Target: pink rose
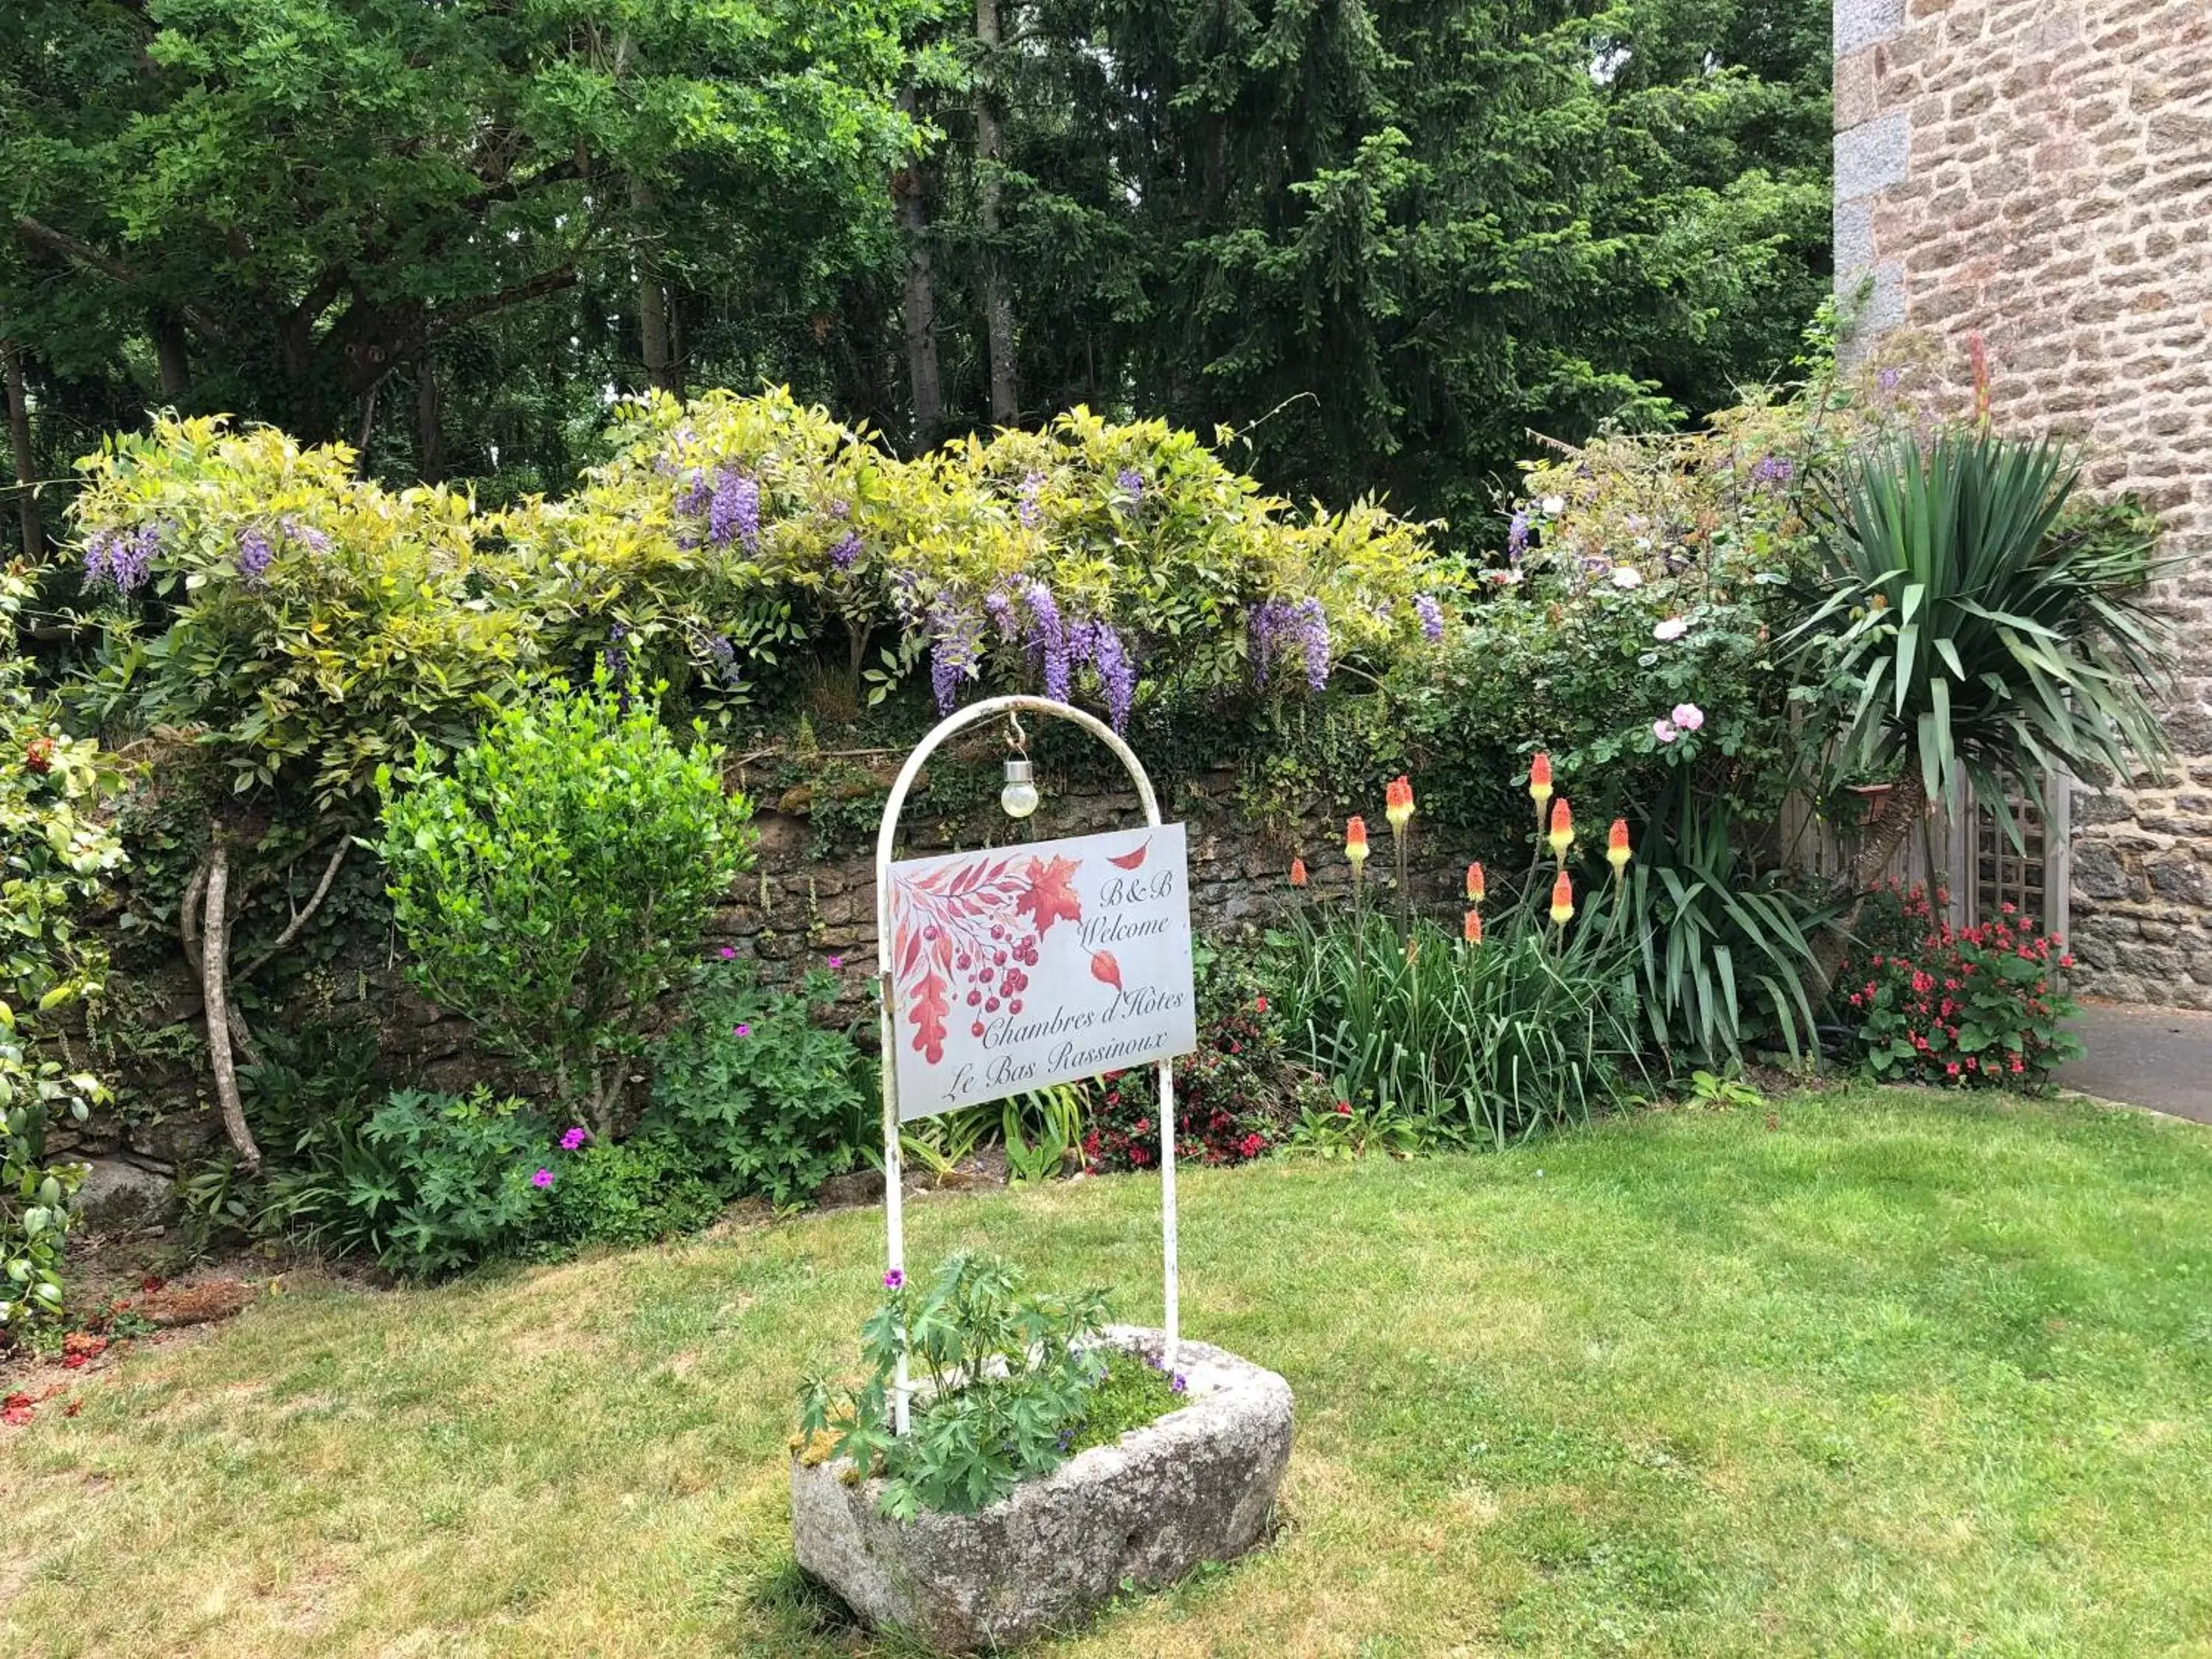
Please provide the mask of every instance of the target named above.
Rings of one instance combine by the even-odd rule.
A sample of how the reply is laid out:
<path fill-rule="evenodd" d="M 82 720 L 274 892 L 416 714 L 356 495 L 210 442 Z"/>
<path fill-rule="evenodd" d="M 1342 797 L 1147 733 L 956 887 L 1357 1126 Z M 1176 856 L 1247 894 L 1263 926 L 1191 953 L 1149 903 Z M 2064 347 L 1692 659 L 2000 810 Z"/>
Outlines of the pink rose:
<path fill-rule="evenodd" d="M 1696 704 L 1686 702 L 1676 706 L 1672 711 L 1670 718 L 1673 724 L 1682 732 L 1695 732 L 1702 727 L 1705 718 L 1702 710 Z"/>

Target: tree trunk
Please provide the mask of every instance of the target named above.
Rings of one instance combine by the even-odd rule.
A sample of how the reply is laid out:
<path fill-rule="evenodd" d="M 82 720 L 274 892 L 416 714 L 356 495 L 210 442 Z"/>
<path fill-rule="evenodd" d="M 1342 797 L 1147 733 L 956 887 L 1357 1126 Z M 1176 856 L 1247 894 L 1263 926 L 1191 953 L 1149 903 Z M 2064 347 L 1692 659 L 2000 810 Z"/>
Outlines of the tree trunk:
<path fill-rule="evenodd" d="M 678 391 L 671 333 L 668 298 L 663 281 L 659 251 L 659 221 L 657 196 L 649 183 L 634 177 L 631 182 L 632 207 L 635 220 L 635 256 L 637 303 L 642 360 L 647 381 L 652 387 L 676 394 Z"/>
<path fill-rule="evenodd" d="M 206 874 L 203 900 L 201 938 L 201 975 L 205 1027 L 218 1103 L 226 1133 L 249 1172 L 258 1170 L 262 1156 L 246 1121 L 236 1073 L 228 989 L 229 931 L 229 845 L 219 830 L 213 831 L 204 865 Z"/>
<path fill-rule="evenodd" d="M 1850 897 L 1850 907 L 1815 943 L 1814 956 L 1821 990 L 1832 984 L 1863 915 L 1867 893 L 1917 824 L 1924 817 L 1928 799 L 1916 757 L 1905 777 L 1884 800 L 1881 816 L 1869 827 L 1845 878 Z"/>
<path fill-rule="evenodd" d="M 149 325 L 155 349 L 162 396 L 172 400 L 184 398 L 190 391 L 190 374 L 186 336 L 182 320 L 172 313 L 157 307 L 149 316 Z"/>
<path fill-rule="evenodd" d="M 4 378 L 8 422 L 14 478 L 18 488 L 17 504 L 25 556 L 34 561 L 40 556 L 44 544 L 43 525 L 33 485 L 36 477 L 27 398 L 20 350 L 14 341 L 0 337 L 0 378 Z"/>
<path fill-rule="evenodd" d="M 933 260 L 928 237 L 924 161 L 918 155 L 910 166 L 900 169 L 892 180 L 900 225 L 907 243 L 908 260 L 904 287 L 903 317 L 912 413 L 911 448 L 917 454 L 935 446 L 943 426 L 943 393 L 935 331 L 935 301 Z M 916 118 L 917 98 L 910 88 L 899 94 L 898 106 L 910 118 Z"/>
<path fill-rule="evenodd" d="M 417 445 L 417 469 L 422 483 L 434 484 L 442 481 L 447 467 L 441 422 L 441 402 L 434 360 L 427 355 L 417 362 L 416 371 L 416 415 Z"/>
<path fill-rule="evenodd" d="M 1017 422 L 1019 409 L 1011 303 L 999 254 L 1001 133 L 992 88 L 1000 42 L 999 0 L 975 0 L 975 34 L 982 52 L 973 92 L 980 222 L 983 242 L 982 264 L 991 414 L 994 425 L 1009 426 Z"/>

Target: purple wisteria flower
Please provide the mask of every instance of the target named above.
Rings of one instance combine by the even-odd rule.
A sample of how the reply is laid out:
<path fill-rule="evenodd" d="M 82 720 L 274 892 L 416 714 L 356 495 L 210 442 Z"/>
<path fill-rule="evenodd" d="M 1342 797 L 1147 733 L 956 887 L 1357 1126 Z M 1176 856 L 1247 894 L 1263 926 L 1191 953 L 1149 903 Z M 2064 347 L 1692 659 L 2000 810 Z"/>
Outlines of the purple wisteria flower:
<path fill-rule="evenodd" d="M 274 550 L 266 535 L 258 527 L 249 526 L 238 534 L 235 564 L 241 579 L 250 586 L 261 584 L 274 557 Z"/>
<path fill-rule="evenodd" d="M 611 625 L 610 631 L 610 642 L 602 653 L 609 680 L 619 684 L 626 678 L 629 663 L 629 653 L 625 644 L 629 630 L 626 624 L 617 622 Z"/>
<path fill-rule="evenodd" d="M 1133 507 L 1141 504 L 1146 483 L 1140 472 L 1132 468 L 1123 468 L 1115 474 L 1116 489 L 1128 498 L 1129 505 Z"/>
<path fill-rule="evenodd" d="M 532 1176 L 530 1181 L 534 1187 L 540 1189 L 550 1188 L 554 1183 L 555 1177 L 552 1171 L 548 1168 L 539 1167 Z"/>
<path fill-rule="evenodd" d="M 894 1267 L 886 1271 L 883 1276 L 883 1285 L 886 1290 L 897 1291 L 902 1288 L 905 1281 L 904 1274 L 901 1269 Z"/>
<path fill-rule="evenodd" d="M 1249 608 L 1247 615 L 1249 658 L 1253 665 L 1255 684 L 1264 689 L 1272 667 L 1279 640 L 1293 618 L 1293 610 L 1286 601 L 1271 598 Z"/>
<path fill-rule="evenodd" d="M 85 577 L 88 584 L 107 583 L 125 597 L 145 584 L 161 546 L 161 532 L 150 524 L 129 532 L 115 529 L 97 530 L 88 538 L 85 547 Z"/>
<path fill-rule="evenodd" d="M 1024 477 L 1018 507 L 1018 517 L 1024 528 L 1033 530 L 1038 527 L 1042 517 L 1041 495 L 1046 476 L 1040 471 L 1031 471 Z"/>
<path fill-rule="evenodd" d="M 1778 455 L 1769 455 L 1760 460 L 1753 469 L 1752 477 L 1754 482 L 1780 486 L 1788 484 L 1795 476 L 1795 463 L 1790 457 Z"/>
<path fill-rule="evenodd" d="M 1415 596 L 1413 605 L 1424 636 L 1431 642 L 1440 641 L 1444 633 L 1444 617 L 1441 605 L 1432 595 L 1424 593 Z"/>
<path fill-rule="evenodd" d="M 1510 556 L 1516 562 L 1525 554 L 1529 544 L 1531 521 L 1528 513 L 1524 509 L 1515 512 L 1510 520 L 1507 540 L 1507 548 Z"/>
<path fill-rule="evenodd" d="M 325 555 L 330 551 L 331 544 L 328 535 L 290 514 L 280 520 L 283 534 L 287 542 L 295 542 L 318 555 Z"/>
<path fill-rule="evenodd" d="M 1097 624 L 1092 638 L 1092 658 L 1103 688 L 1111 725 L 1117 732 L 1124 729 L 1133 704 L 1136 675 L 1118 632 L 1107 624 Z"/>
<path fill-rule="evenodd" d="M 950 714 L 957 705 L 962 683 L 977 677 L 982 647 L 981 623 L 973 615 L 939 604 L 929 614 L 933 636 L 931 661 L 932 688 L 940 714 Z"/>
<path fill-rule="evenodd" d="M 760 528 L 760 491 L 757 481 L 745 473 L 726 470 L 719 474 L 708 507 L 708 541 L 716 546 L 727 546 L 733 539 L 740 543 L 748 553 L 757 551 Z"/>
<path fill-rule="evenodd" d="M 829 556 L 834 568 L 842 571 L 849 570 L 859 559 L 863 546 L 858 533 L 848 531 L 829 550 Z"/>
<path fill-rule="evenodd" d="M 688 471 L 676 496 L 676 508 L 684 514 L 696 514 L 704 511 L 713 491 L 703 469 L 694 467 Z"/>
<path fill-rule="evenodd" d="M 1066 702 L 1069 696 L 1071 660 L 1066 632 L 1058 605 L 1048 587 L 1042 580 L 1031 580 L 1023 591 L 1023 599 L 1030 617 L 1028 637 L 1031 651 L 1042 657 L 1045 696 Z"/>
<path fill-rule="evenodd" d="M 1310 596 L 1298 603 L 1293 622 L 1303 653 L 1307 680 L 1310 689 L 1317 692 L 1326 687 L 1330 665 L 1331 640 L 1324 611 L 1318 598 Z"/>
<path fill-rule="evenodd" d="M 587 1132 L 582 1126 L 572 1126 L 561 1137 L 558 1144 L 563 1151 L 574 1152 L 582 1146 L 587 1136 Z"/>

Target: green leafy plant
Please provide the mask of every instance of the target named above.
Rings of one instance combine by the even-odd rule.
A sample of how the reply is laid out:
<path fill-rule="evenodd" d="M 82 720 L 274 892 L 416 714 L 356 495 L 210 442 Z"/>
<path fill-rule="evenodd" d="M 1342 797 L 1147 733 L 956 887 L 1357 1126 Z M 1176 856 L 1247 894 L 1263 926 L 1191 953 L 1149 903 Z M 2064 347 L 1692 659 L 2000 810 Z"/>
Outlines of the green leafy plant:
<path fill-rule="evenodd" d="M 561 1159 L 543 1214 L 532 1227 L 535 1243 L 550 1253 L 589 1243 L 621 1245 L 645 1244 L 696 1230 L 714 1220 L 724 1206 L 721 1193 L 706 1174 L 695 1151 L 665 1133 L 641 1133 L 621 1143 L 592 1143 Z"/>
<path fill-rule="evenodd" d="M 543 1226 L 560 1160 L 549 1125 L 527 1104 L 479 1087 L 465 1097 L 398 1090 L 356 1126 L 329 1125 L 317 1133 L 301 1168 L 271 1174 L 261 1212 L 262 1225 L 334 1254 L 368 1253 L 390 1271 L 410 1279 L 434 1279 L 518 1250 Z"/>
<path fill-rule="evenodd" d="M 1429 1149 L 1436 1137 L 1403 1107 L 1390 1100 L 1356 1108 L 1349 1100 L 1340 1099 L 1332 1105 L 1305 1104 L 1284 1143 L 1287 1154 L 1328 1161 L 1349 1160 L 1376 1152 L 1407 1158 Z"/>
<path fill-rule="evenodd" d="M 1684 1097 L 1686 1104 L 1712 1109 L 1757 1109 L 1767 1104 L 1765 1097 L 1756 1088 L 1737 1078 L 1726 1077 L 1701 1068 L 1692 1071 Z"/>
<path fill-rule="evenodd" d="M 1431 921 L 1417 921 L 1403 945 L 1391 922 L 1376 915 L 1300 916 L 1269 937 L 1286 1040 L 1292 1055 L 1331 1081 L 1335 1097 L 1363 1110 L 1386 1105 L 1419 1121 L 1428 1132 L 1501 1146 L 1548 1122 L 1583 1119 L 1620 1097 L 1642 1049 L 1634 991 L 1634 945 L 1606 927 L 1604 900 L 1586 901 L 1594 915 L 1567 934 L 1508 908 L 1478 943 L 1451 936 Z"/>
<path fill-rule="evenodd" d="M 873 1123 L 869 1060 L 845 1033 L 817 1024 L 817 1012 L 830 1006 L 838 985 L 834 971 L 809 970 L 794 991 L 762 986 L 751 963 L 716 959 L 698 968 L 684 1022 L 653 1045 L 653 1098 L 642 1122 L 647 1130 L 671 1136 L 690 1152 L 705 1177 L 727 1195 L 759 1194 L 780 1207 L 811 1196 L 826 1178 L 852 1168 Z"/>
<path fill-rule="evenodd" d="M 1001 1130 L 1011 1180 L 1018 1183 L 1053 1179 L 1064 1173 L 1069 1162 L 1079 1156 L 1085 1133 L 1088 1085 L 1063 1083 L 1008 1098 L 1002 1105 Z"/>
<path fill-rule="evenodd" d="M 621 696 L 602 667 L 590 688 L 573 690 L 562 682 L 507 709 L 441 775 L 427 747 L 418 750 L 413 781 L 396 787 L 387 775 L 380 853 L 390 875 L 395 920 L 411 951 L 410 978 L 433 999 L 473 1020 L 491 1046 L 549 1079 L 560 1099 L 584 1117 L 602 1140 L 611 1135 L 626 1071 L 645 1044 L 640 1025 L 647 1010 L 696 948 L 713 906 L 744 865 L 750 830 L 746 798 L 723 793 L 718 753 L 702 740 L 687 751 L 676 743 L 646 702 Z"/>
<path fill-rule="evenodd" d="M 2104 522 L 2069 524 L 2065 515 L 2080 477 L 2079 461 L 2054 441 L 2025 443 L 1996 437 L 1982 426 L 1869 444 L 1845 464 L 1825 515 L 1826 593 L 1789 638 L 1811 699 L 1832 711 L 1839 729 L 1830 757 L 1837 771 L 1897 784 L 1882 812 L 1864 836 L 1842 890 L 1863 892 L 1932 799 L 1958 813 L 1968 789 L 2016 836 L 2008 793 L 2017 790 L 2040 809 L 2044 774 L 2052 767 L 2126 775 L 2131 758 L 2156 763 L 2170 749 L 2147 693 L 2160 681 L 2170 655 L 2171 628 L 2149 605 L 2149 544 Z M 1825 967 L 1841 959 L 1842 933 L 1823 944 Z"/>
<path fill-rule="evenodd" d="M 63 1312 L 62 1247 L 71 1218 L 69 1200 L 82 1177 L 83 1165 L 50 1159 L 46 1135 L 57 1115 L 81 1124 L 106 1096 L 100 1081 L 37 1047 L 40 1018 L 103 988 L 106 958 L 80 927 L 82 908 L 104 892 L 108 878 L 125 862 L 122 844 L 101 810 L 115 781 L 112 764 L 92 743 L 61 734 L 53 710 L 30 692 L 27 662 L 18 653 L 15 618 L 29 588 L 21 568 L 0 569 L 0 1344 Z"/>
<path fill-rule="evenodd" d="M 1019 1480 L 1049 1473 L 1066 1458 L 1094 1413 L 1109 1415 L 1119 1429 L 1130 1426 L 1127 1381 L 1102 1401 L 1100 1389 L 1109 1375 L 1109 1354 L 1099 1340 L 1109 1316 L 1104 1292 L 1094 1290 L 1060 1298 L 1024 1292 L 1019 1270 L 993 1255 L 963 1252 L 947 1258 L 925 1291 L 910 1288 L 896 1271 L 886 1275 L 884 1297 L 863 1328 L 862 1355 L 872 1373 L 859 1389 L 836 1392 L 817 1379 L 801 1390 L 800 1430 L 807 1440 L 830 1439 L 830 1455 L 851 1457 L 865 1476 L 884 1476 L 883 1513 L 908 1520 L 921 1510 L 971 1514 L 1009 1493 Z M 902 1358 L 915 1385 L 909 1434 L 895 1433 L 893 1384 Z M 1152 1415 L 1172 1406 L 1181 1379 L 1160 1378 Z"/>
<path fill-rule="evenodd" d="M 1995 920 L 1960 928 L 1938 919 L 1922 889 L 1877 894 L 1875 902 L 1917 933 L 1908 947 L 1872 952 L 1863 963 L 1850 963 L 1838 989 L 1857 1028 L 1867 1067 L 1878 1079 L 1964 1086 L 2025 1087 L 2043 1085 L 2054 1067 L 2080 1055 L 2082 1045 L 2067 1028 L 2075 1004 L 2057 982 L 2056 973 L 2074 965 L 2059 939 L 2041 933 L 2007 903 Z"/>

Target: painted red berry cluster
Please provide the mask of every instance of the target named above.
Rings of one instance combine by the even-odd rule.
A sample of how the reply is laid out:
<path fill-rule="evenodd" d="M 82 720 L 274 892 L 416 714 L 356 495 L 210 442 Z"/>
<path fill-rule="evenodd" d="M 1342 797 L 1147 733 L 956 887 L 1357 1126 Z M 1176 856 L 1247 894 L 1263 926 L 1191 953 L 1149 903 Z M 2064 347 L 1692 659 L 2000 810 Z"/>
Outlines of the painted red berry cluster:
<path fill-rule="evenodd" d="M 1861 962 L 1848 965 L 1838 985 L 1843 1001 L 1857 1023 L 1869 1068 L 1880 1078 L 1958 1086 L 2028 1086 L 2042 1085 L 2054 1067 L 2079 1054 L 2078 1042 L 2063 1028 L 2075 1006 L 2055 977 L 2074 963 L 2057 937 L 2043 933 L 2007 902 L 1995 920 L 1960 928 L 1941 919 L 1922 888 L 1916 887 L 1886 896 L 1906 942 L 1873 951 Z"/>

